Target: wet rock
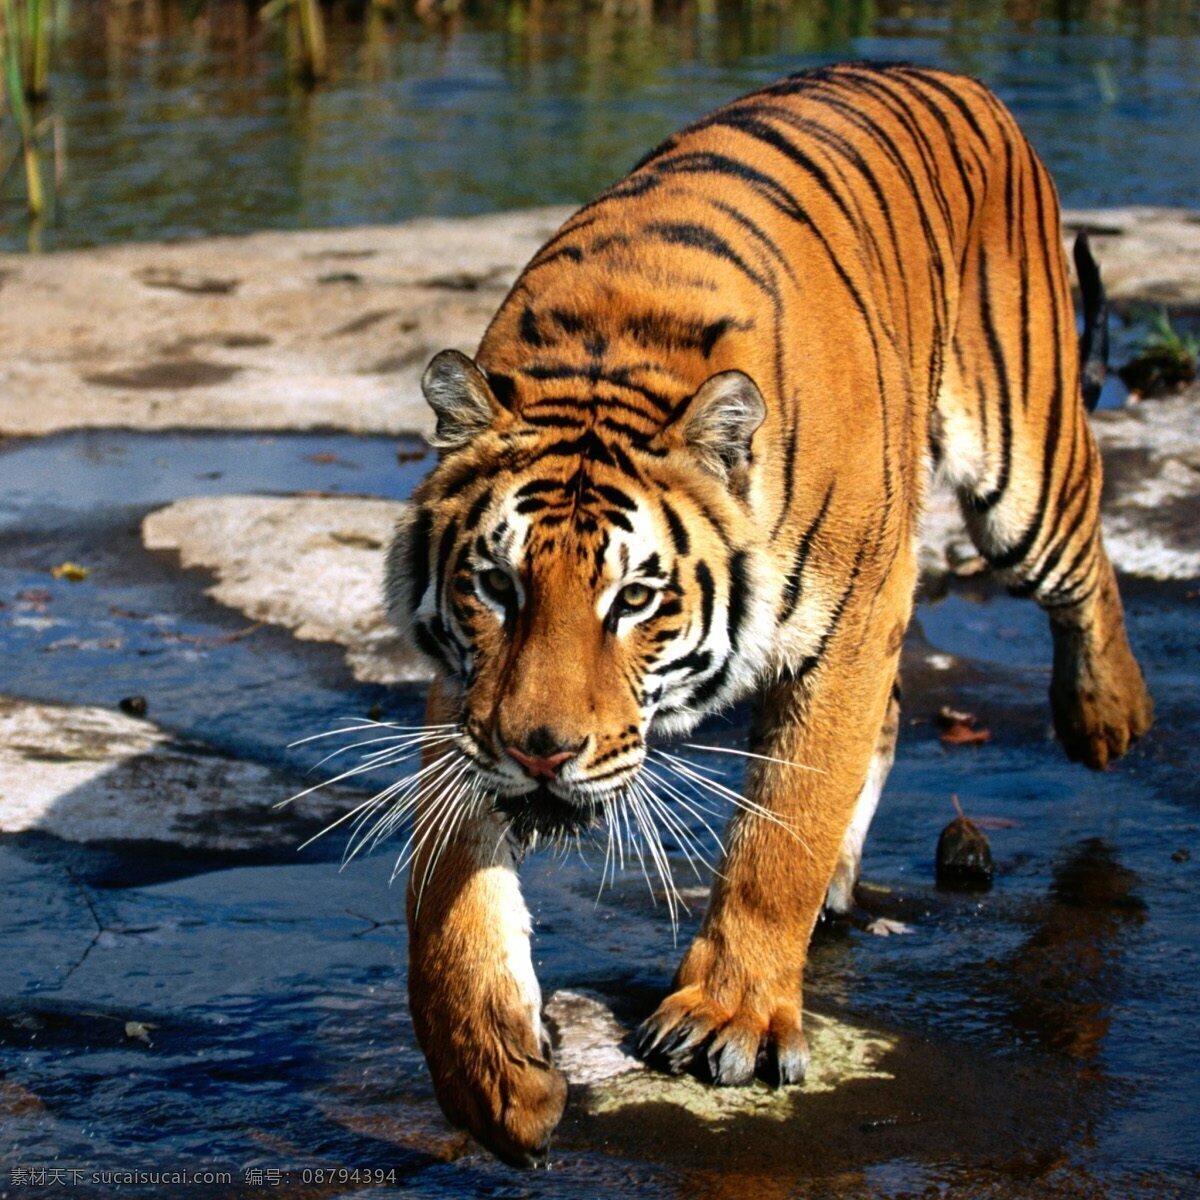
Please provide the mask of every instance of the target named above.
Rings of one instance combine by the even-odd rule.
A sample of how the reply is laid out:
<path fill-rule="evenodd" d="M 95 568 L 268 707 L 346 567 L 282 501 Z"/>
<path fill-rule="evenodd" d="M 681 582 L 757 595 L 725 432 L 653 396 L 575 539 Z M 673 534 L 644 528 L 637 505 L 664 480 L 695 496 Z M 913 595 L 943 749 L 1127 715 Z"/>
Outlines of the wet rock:
<path fill-rule="evenodd" d="M 943 829 L 939 838 L 936 857 L 936 878 L 939 886 L 953 889 L 974 890 L 990 888 L 994 871 L 989 841 L 977 824 L 964 815 L 960 815 Z"/>
<path fill-rule="evenodd" d="M 118 706 L 122 712 L 135 717 L 145 717 L 148 707 L 145 697 L 140 695 L 132 695 L 119 700 Z"/>
<path fill-rule="evenodd" d="M 1187 210 L 1138 206 L 1089 210 L 1067 210 L 1062 215 L 1068 243 L 1080 229 L 1088 230 L 1092 249 L 1101 269 L 1106 292 L 1112 300 L 1138 299 L 1158 303 L 1176 303 L 1200 298 L 1200 225 Z"/>
<path fill-rule="evenodd" d="M 0 698 L 0 833 L 42 832 L 72 842 L 148 841 L 169 843 L 197 850 L 218 851 L 294 847 L 320 823 L 345 810 L 347 793 L 332 791 L 308 796 L 282 809 L 274 807 L 297 791 L 294 783 L 280 774 L 253 763 L 226 758 L 200 743 L 181 740 L 143 720 L 102 708 L 60 706 Z"/>
<path fill-rule="evenodd" d="M 568 209 L 543 209 L 466 219 L 418 220 L 391 227 L 262 234 L 164 244 L 121 245 L 42 256 L 0 254 L 5 301 L 0 310 L 0 434 L 34 435 L 82 427 L 268 429 L 335 428 L 364 433 L 421 433 L 433 427 L 418 388 L 422 369 L 433 352 L 449 345 L 471 352 L 516 273 L 568 213 Z M 352 268 L 329 265 L 352 259 Z"/>
<path fill-rule="evenodd" d="M 890 1037 L 842 1022 L 834 1017 L 805 1012 L 805 1029 L 812 1055 L 803 1087 L 774 1089 L 760 1082 L 745 1088 L 717 1088 L 688 1076 L 671 1077 L 648 1069 L 626 1050 L 627 1034 L 601 996 L 579 991 L 560 990 L 546 1001 L 545 1016 L 555 1040 L 556 1062 L 573 1088 L 573 1103 L 578 1102 L 589 1115 L 608 1113 L 641 1105 L 663 1105 L 682 1109 L 704 1121 L 718 1123 L 751 1113 L 785 1120 L 793 1114 L 792 1099 L 799 1090 L 806 1094 L 826 1093 L 862 1079 L 891 1079 L 891 1075 L 876 1065 L 896 1044 Z"/>
<path fill-rule="evenodd" d="M 347 662 L 357 679 L 367 682 L 393 682 L 427 677 L 428 671 L 387 622 L 382 605 L 383 556 L 401 507 L 397 502 L 363 499 L 298 497 L 287 500 L 243 495 L 182 500 L 145 518 L 142 531 L 148 549 L 177 551 L 184 567 L 203 567 L 215 571 L 218 581 L 208 591 L 213 598 L 258 620 L 285 626 L 302 640 L 333 642 L 347 647 Z"/>
<path fill-rule="evenodd" d="M 1104 455 L 1104 534 L 1108 552 L 1119 569 L 1128 573 L 1160 580 L 1200 577 L 1200 385 L 1194 385 L 1180 396 L 1125 408 L 1094 412 L 1091 419 Z"/>

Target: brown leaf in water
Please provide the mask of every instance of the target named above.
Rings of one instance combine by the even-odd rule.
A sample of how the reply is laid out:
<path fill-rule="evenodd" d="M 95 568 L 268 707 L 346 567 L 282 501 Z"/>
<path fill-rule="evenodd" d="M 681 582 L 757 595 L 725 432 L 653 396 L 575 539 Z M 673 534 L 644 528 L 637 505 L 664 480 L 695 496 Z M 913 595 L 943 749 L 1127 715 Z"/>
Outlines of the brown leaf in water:
<path fill-rule="evenodd" d="M 938 735 L 942 743 L 949 746 L 960 745 L 980 745 L 990 741 L 990 731 L 979 723 L 975 714 L 955 710 L 947 706 L 943 706 L 937 715 L 936 722 L 942 732 Z"/>

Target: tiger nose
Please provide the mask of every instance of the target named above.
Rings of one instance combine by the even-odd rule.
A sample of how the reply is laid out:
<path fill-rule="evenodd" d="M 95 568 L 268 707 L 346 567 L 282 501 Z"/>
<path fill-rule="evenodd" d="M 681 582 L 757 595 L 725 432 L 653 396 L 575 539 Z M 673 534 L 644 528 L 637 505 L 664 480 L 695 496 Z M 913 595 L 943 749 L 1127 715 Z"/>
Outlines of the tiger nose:
<path fill-rule="evenodd" d="M 579 747 L 568 749 L 554 749 L 560 743 L 547 728 L 541 727 L 525 738 L 525 750 L 513 745 L 506 746 L 506 753 L 534 778 L 552 779 L 557 776 L 560 768 L 578 753 Z"/>

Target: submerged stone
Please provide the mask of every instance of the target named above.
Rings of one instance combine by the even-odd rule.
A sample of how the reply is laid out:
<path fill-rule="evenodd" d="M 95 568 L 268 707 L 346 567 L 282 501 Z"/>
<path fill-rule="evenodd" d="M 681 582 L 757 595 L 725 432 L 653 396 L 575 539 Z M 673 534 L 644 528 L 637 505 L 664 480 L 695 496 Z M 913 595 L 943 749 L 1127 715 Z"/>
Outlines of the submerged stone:
<path fill-rule="evenodd" d="M 959 816 L 943 829 L 939 838 L 936 857 L 936 876 L 939 887 L 967 889 L 985 889 L 991 886 L 994 870 L 989 841 L 985 833 L 969 817 Z"/>
<path fill-rule="evenodd" d="M 717 1087 L 687 1075 L 673 1076 L 650 1070 L 627 1049 L 628 1034 L 601 997 L 580 991 L 561 990 L 550 996 L 544 1012 L 555 1038 L 556 1064 L 565 1074 L 583 1111 L 594 1116 L 644 1105 L 670 1105 L 708 1122 L 718 1123 L 749 1114 L 785 1120 L 793 1115 L 793 1098 L 797 1093 L 824 1094 L 857 1080 L 893 1078 L 877 1065 L 896 1045 L 893 1038 L 827 1016 L 806 1011 L 803 1024 L 812 1055 L 803 1086 L 775 1089 L 762 1082 L 739 1088 Z"/>

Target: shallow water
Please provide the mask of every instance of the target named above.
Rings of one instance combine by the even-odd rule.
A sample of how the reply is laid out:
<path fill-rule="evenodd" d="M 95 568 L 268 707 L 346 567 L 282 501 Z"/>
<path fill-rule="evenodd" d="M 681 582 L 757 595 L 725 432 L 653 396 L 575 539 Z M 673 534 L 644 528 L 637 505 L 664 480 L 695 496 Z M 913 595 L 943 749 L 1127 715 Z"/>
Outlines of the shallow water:
<path fill-rule="evenodd" d="M 1195 593 L 1186 586 L 1125 583 L 1130 627 L 1158 705 L 1157 730 L 1118 769 L 1096 776 L 1066 762 L 1047 732 L 1048 637 L 1035 607 L 964 583 L 920 609 L 906 648 L 906 718 L 895 770 L 866 850 L 867 909 L 911 924 L 909 936 L 871 937 L 858 919 L 820 929 L 806 982 L 809 1007 L 892 1033 L 891 1081 L 860 1081 L 826 1096 L 799 1094 L 785 1123 L 744 1116 L 719 1133 L 663 1107 L 589 1117 L 572 1104 L 549 1172 L 513 1174 L 450 1133 L 436 1110 L 405 1007 L 401 890 L 387 886 L 394 856 L 385 850 L 338 872 L 342 843 L 334 835 L 297 854 L 271 843 L 261 856 L 183 856 L 164 846 L 72 846 L 40 833 L 1 838 L 0 1159 L 6 1168 L 228 1170 L 232 1183 L 197 1185 L 194 1195 L 258 1194 L 245 1172 L 278 1172 L 296 1195 L 368 1195 L 379 1170 L 410 1195 L 813 1197 L 1159 1197 L 1192 1195 L 1200 1164 L 1193 1126 L 1200 1079 L 1200 999 L 1196 986 L 1200 874 L 1178 851 L 1200 855 L 1200 808 Z M 338 490 L 402 496 L 423 467 L 396 467 L 392 441 L 346 437 L 91 433 L 7 446 L 0 454 L 0 646 L 9 694 L 109 705 L 133 691 L 146 695 L 153 720 L 242 756 L 299 770 L 316 760 L 311 747 L 288 752 L 286 742 L 380 703 L 396 721 L 418 717 L 421 689 L 356 686 L 334 648 L 296 642 L 277 629 L 221 641 L 248 622 L 203 598 L 207 575 L 142 550 L 135 532 L 143 512 L 178 496 L 216 491 Z M 590 987 L 630 1026 L 654 1006 L 678 961 L 662 908 L 631 869 L 598 897 L 599 861 L 532 858 L 524 870 L 543 988 Z M 968 813 L 1013 822 L 990 834 L 999 873 L 984 896 L 938 892 L 933 883 L 932 853 L 955 793 Z M 994 734 L 987 747 L 947 751 L 929 720 L 945 702 L 977 712 Z M 700 732 L 707 744 L 740 745 L 746 717 L 739 709 Z M 92 568 L 82 584 L 51 580 L 48 568 L 68 558 Z M 186 1195 L 182 1186 L 147 1186 L 137 1194 Z M 315 1169 L 361 1172 L 320 1182 Z M 681 923 L 680 947 L 699 918 L 695 911 Z M 149 1043 L 125 1029 L 138 1020 Z"/>
<path fill-rule="evenodd" d="M 43 248 L 273 228 L 303 228 L 484 212 L 533 204 L 583 201 L 624 173 L 651 146 L 686 121 L 766 81 L 810 65 L 848 58 L 900 59 L 963 70 L 983 78 L 1010 104 L 1071 204 L 1195 204 L 1200 156 L 1200 7 L 1192 0 L 1102 5 L 1075 0 L 915 0 L 793 0 L 778 4 L 699 0 L 674 5 L 466 0 L 453 20 L 421 23 L 404 10 L 396 20 L 349 21 L 335 12 L 330 30 L 333 78 L 311 95 L 293 83 L 279 27 L 262 28 L 241 3 L 209 3 L 191 20 L 186 7 L 168 0 L 147 5 L 76 5 L 68 34 L 56 50 L 52 100 L 44 113 L 61 119 L 66 145 L 66 180 L 57 213 L 32 239 Z M 12 169 L 0 186 L 0 248 L 23 249 L 30 243 L 23 216 L 20 171 Z"/>

